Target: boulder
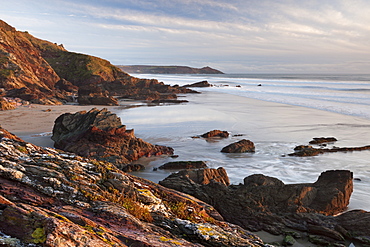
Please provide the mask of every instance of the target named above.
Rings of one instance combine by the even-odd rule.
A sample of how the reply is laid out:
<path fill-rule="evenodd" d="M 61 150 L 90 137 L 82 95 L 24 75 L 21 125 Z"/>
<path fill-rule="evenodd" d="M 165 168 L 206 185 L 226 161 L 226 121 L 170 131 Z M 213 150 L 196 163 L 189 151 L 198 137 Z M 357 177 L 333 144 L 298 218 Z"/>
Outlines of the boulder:
<path fill-rule="evenodd" d="M 253 142 L 249 140 L 243 139 L 243 140 L 233 143 L 225 147 L 221 150 L 221 152 L 226 153 L 240 153 L 251 152 L 255 152 L 255 147 Z"/>
<path fill-rule="evenodd" d="M 112 162 L 120 167 L 144 156 L 170 155 L 173 154 L 173 148 L 150 144 L 136 137 L 133 130 L 126 130 L 126 126 L 122 125 L 120 118 L 106 109 L 99 110 L 94 108 L 88 112 L 84 111 L 78 112 L 74 114 L 70 113 L 66 113 L 58 117 L 55 121 L 52 138 L 55 147 L 65 151 L 75 153 L 84 157 L 89 157 Z"/>
<path fill-rule="evenodd" d="M 160 169 L 175 169 L 173 170 L 180 169 L 193 169 L 202 168 L 206 168 L 207 166 L 206 162 L 202 161 L 176 161 L 174 162 L 168 162 L 158 167 Z"/>
<path fill-rule="evenodd" d="M 226 131 L 217 130 L 213 130 L 211 131 L 210 131 L 201 135 L 202 138 L 209 138 L 218 137 L 225 138 L 229 137 L 229 133 Z"/>

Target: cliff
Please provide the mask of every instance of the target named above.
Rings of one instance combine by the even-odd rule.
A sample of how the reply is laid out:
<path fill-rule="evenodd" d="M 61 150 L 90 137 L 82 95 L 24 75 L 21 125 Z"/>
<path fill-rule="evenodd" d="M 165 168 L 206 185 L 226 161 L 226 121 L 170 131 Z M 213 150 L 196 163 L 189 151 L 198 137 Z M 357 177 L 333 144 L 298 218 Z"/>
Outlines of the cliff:
<path fill-rule="evenodd" d="M 0 96 L 17 97 L 32 103 L 51 104 L 59 104 L 73 100 L 78 93 L 78 100 L 80 104 L 117 105 L 117 97 L 145 100 L 176 99 L 178 93 L 189 93 L 194 91 L 187 89 L 166 85 L 153 79 L 141 79 L 131 76 L 112 64 L 108 61 L 97 57 L 68 51 L 61 45 L 33 37 L 29 32 L 20 32 L 0 19 L 0 86 L 2 90 Z"/>
<path fill-rule="evenodd" d="M 220 71 L 207 66 L 208 67 L 199 68 L 195 68 L 184 66 L 162 66 L 140 65 L 134 65 L 130 66 L 118 65 L 117 67 L 121 68 L 124 71 L 128 73 L 150 74 L 222 74 L 224 73 Z"/>

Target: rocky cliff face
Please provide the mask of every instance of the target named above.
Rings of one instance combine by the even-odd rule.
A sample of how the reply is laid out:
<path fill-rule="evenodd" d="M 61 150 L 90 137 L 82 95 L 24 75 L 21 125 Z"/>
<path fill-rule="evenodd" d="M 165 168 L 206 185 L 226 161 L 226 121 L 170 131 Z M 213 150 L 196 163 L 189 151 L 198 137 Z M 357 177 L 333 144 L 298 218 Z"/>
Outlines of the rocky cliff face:
<path fill-rule="evenodd" d="M 142 100 L 176 99 L 176 94 L 194 92 L 189 89 L 165 85 L 157 80 L 136 78 L 129 75 L 106 60 L 92 56 L 67 51 L 63 46 L 36 38 L 26 32 L 21 32 L 0 20 L 0 86 L 2 90 L 2 94 L 11 97 L 16 97 L 36 103 L 47 104 L 58 104 L 72 100 L 72 95 L 76 95 L 78 90 L 78 99 L 81 104 L 117 105 L 117 100 L 112 96 L 117 96 Z"/>
<path fill-rule="evenodd" d="M 35 103 L 54 104 L 60 101 L 58 98 L 60 92 L 56 90 L 55 85 L 60 79 L 51 66 L 43 59 L 39 50 L 35 48 L 31 42 L 26 37 L 28 34 L 16 31 L 17 30 L 0 20 L 0 86 L 3 90 L 3 94 L 12 97 L 18 97 Z"/>
<path fill-rule="evenodd" d="M 0 127 L 0 245 L 9 246 L 27 246 L 68 246 L 256 246 L 265 246 L 257 236 L 235 225 L 225 222 L 213 207 L 192 197 L 161 186 L 152 182 L 123 173 L 110 163 L 83 158 L 73 154 L 62 152 L 49 148 L 42 148 L 23 141 Z"/>

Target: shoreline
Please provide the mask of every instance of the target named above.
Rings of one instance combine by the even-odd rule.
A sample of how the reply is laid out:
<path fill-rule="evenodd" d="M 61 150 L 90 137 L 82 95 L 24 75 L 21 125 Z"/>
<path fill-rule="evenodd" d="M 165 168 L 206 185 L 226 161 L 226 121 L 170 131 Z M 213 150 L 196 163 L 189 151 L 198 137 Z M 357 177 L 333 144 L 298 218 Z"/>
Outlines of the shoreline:
<path fill-rule="evenodd" d="M 370 206 L 367 202 L 370 196 L 366 191 L 370 188 L 367 170 L 356 171 L 352 164 L 358 163 L 360 167 L 365 167 L 366 151 L 342 154 L 322 155 L 315 157 L 301 158 L 281 157 L 291 152 L 295 146 L 307 144 L 313 137 L 328 136 L 338 137 L 337 146 L 359 146 L 368 145 L 367 130 L 370 125 L 370 120 L 320 110 L 265 101 L 217 92 L 204 92 L 198 95 L 189 94 L 185 95 L 189 103 L 149 107 L 138 101 L 124 101 L 121 106 L 69 105 L 50 106 L 46 105 L 31 105 L 31 107 L 20 107 L 14 110 L 0 112 L 0 125 L 4 128 L 28 142 L 41 146 L 53 147 L 54 142 L 50 138 L 55 119 L 65 113 L 72 113 L 84 110 L 88 111 L 94 107 L 99 109 L 106 108 L 119 116 L 123 124 L 129 129 L 134 129 L 136 136 L 150 143 L 173 147 L 180 157 L 176 160 L 207 160 L 210 168 L 225 167 L 232 183 L 239 183 L 248 175 L 260 173 L 280 179 L 285 183 L 313 182 L 322 171 L 327 170 L 340 169 L 355 170 L 354 174 L 355 178 L 362 178 L 361 182 L 355 181 L 355 191 L 351 198 L 349 209 L 360 209 L 369 210 Z M 135 163 L 148 163 L 145 171 L 132 173 L 133 175 L 141 177 L 157 182 L 168 176 L 172 172 L 152 172 L 153 168 L 174 159 L 167 157 L 156 157 L 154 158 L 143 158 Z M 242 138 L 249 139 L 256 143 L 257 152 L 252 155 L 225 155 L 218 152 L 221 147 Z M 228 131 L 232 134 L 242 134 L 245 136 L 229 138 L 210 143 L 200 139 L 190 139 L 191 136 L 202 134 L 213 129 L 219 129 Z M 193 146 L 197 146 L 197 150 L 192 150 Z"/>

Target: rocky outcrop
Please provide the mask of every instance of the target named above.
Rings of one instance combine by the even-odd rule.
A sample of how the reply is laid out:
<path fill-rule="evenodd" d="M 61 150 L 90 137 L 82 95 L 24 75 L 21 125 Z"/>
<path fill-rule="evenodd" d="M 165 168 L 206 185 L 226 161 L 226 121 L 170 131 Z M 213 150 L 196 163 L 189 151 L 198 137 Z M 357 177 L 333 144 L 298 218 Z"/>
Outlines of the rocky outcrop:
<path fill-rule="evenodd" d="M 104 59 L 92 56 L 67 51 L 63 46 L 33 37 L 27 32 L 19 31 L 0 20 L 0 88 L 4 88 L 6 97 L 17 97 L 32 103 L 43 104 L 59 104 L 74 101 L 78 93 L 78 101 L 82 104 L 117 105 L 116 97 L 144 100 L 177 100 L 177 93 L 196 93 L 193 90 L 177 86 L 166 85 L 153 79 L 140 79 L 131 76 Z"/>
<path fill-rule="evenodd" d="M 72 152 L 84 157 L 90 157 L 111 162 L 120 167 L 144 156 L 156 156 L 165 154 L 169 155 L 173 154 L 173 149 L 165 146 L 153 145 L 135 137 L 133 130 L 126 130 L 126 126 L 122 125 L 120 118 L 106 109 L 100 110 L 94 108 L 88 112 L 84 111 L 75 113 L 67 113 L 60 116 L 55 120 L 52 139 L 55 143 L 54 146 L 65 151 Z"/>
<path fill-rule="evenodd" d="M 142 65 L 133 65 L 129 66 L 119 65 L 117 67 L 121 68 L 124 71 L 128 73 L 132 73 L 153 74 L 222 74 L 224 73 L 220 71 L 209 67 L 198 68 L 194 68 L 185 66 L 164 66 Z"/>
<path fill-rule="evenodd" d="M 255 147 L 253 142 L 249 140 L 243 139 L 243 140 L 233 143 L 225 147 L 221 150 L 221 152 L 226 153 L 240 153 L 251 152 L 255 152 Z"/>
<path fill-rule="evenodd" d="M 192 197 L 161 186 L 152 182 L 123 173 L 110 163 L 85 158 L 49 148 L 42 148 L 25 142 L 3 129 L 0 130 L 0 242 L 8 244 L 12 243 L 16 246 L 43 246 L 47 247 L 78 246 L 214 246 L 267 246 L 255 235 L 238 226 L 222 221 L 222 218 L 213 207 Z"/>
<path fill-rule="evenodd" d="M 171 169 L 175 170 L 184 169 L 193 169 L 202 168 L 206 168 L 207 166 L 206 162 L 202 161 L 176 161 L 174 162 L 168 162 L 158 167 L 158 169 Z"/>
<path fill-rule="evenodd" d="M 184 85 L 183 87 L 212 87 L 212 85 L 207 81 L 200 81 L 202 82 L 198 82 L 191 84 Z"/>
<path fill-rule="evenodd" d="M 199 170 L 185 170 L 172 174 L 159 184 L 190 194 L 214 206 L 226 220 L 253 231 L 264 230 L 273 234 L 284 234 L 294 231 L 299 235 L 310 234 L 309 241 L 316 244 L 320 242 L 327 246 L 334 243 L 343 244 L 345 239 L 361 239 L 362 243 L 367 243 L 366 236 L 370 236 L 367 229 L 363 229 L 362 225 L 370 223 L 370 218 L 367 212 L 348 212 L 336 217 L 330 216 L 344 211 L 347 207 L 353 188 L 352 175 L 351 171 L 344 171 L 340 170 L 323 172 L 315 183 L 299 184 L 285 184 L 280 180 L 260 174 L 256 174 L 245 178 L 243 184 L 237 185 L 228 185 L 215 179 L 203 180 L 198 179 L 199 174 L 214 172 L 215 169 L 203 169 Z M 361 221 L 355 222 L 355 217 L 366 217 Z"/>

